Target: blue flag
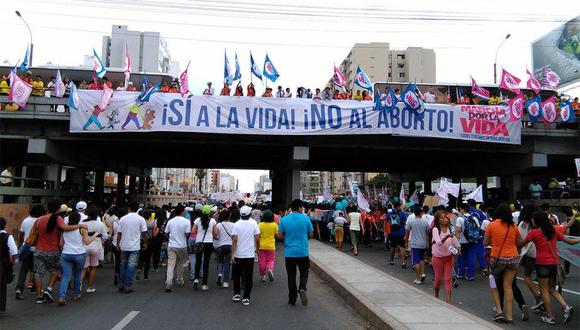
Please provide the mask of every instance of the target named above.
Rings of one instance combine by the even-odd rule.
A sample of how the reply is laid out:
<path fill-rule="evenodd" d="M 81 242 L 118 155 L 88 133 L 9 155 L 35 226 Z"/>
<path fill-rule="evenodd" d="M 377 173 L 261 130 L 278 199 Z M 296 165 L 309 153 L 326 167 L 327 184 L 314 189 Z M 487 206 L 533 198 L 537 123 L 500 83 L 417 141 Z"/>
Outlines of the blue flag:
<path fill-rule="evenodd" d="M 68 100 L 68 107 L 70 108 L 78 111 L 79 105 L 79 100 L 78 95 L 77 88 L 73 81 L 70 81 L 70 92 Z"/>
<path fill-rule="evenodd" d="M 28 71 L 29 67 L 29 48 L 28 45 L 22 62 L 19 67 L 19 70 L 23 72 Z"/>
<path fill-rule="evenodd" d="M 237 54 L 236 52 L 235 55 L 235 71 L 233 79 L 234 81 L 236 80 L 240 80 L 241 78 L 241 73 L 238 59 Z"/>
<path fill-rule="evenodd" d="M 372 83 L 366 74 L 360 67 L 361 66 L 357 66 L 356 75 L 354 84 L 357 85 L 363 89 L 370 91 L 372 91 Z"/>
<path fill-rule="evenodd" d="M 542 113 L 541 97 L 542 96 L 538 95 L 534 97 L 525 102 L 525 109 L 527 110 L 529 119 L 531 122 L 535 122 L 541 119 Z"/>
<path fill-rule="evenodd" d="M 382 111 L 387 109 L 381 99 L 378 89 L 375 89 L 374 96 L 374 110 L 377 111 Z"/>
<path fill-rule="evenodd" d="M 151 87 L 150 89 L 145 92 L 145 90 L 139 95 L 137 99 L 138 103 L 150 102 L 149 101 L 151 96 L 156 92 L 160 91 L 160 89 L 161 83 L 159 82 Z"/>
<path fill-rule="evenodd" d="M 387 92 L 383 100 L 381 100 L 384 105 L 386 110 L 389 111 L 393 109 L 397 106 L 398 100 L 397 96 L 389 84 L 387 87 Z"/>
<path fill-rule="evenodd" d="M 106 72 L 105 66 L 104 66 L 95 49 L 93 49 L 94 65 L 94 70 L 97 76 L 98 77 L 102 79 L 105 76 Z"/>
<path fill-rule="evenodd" d="M 269 58 L 268 54 L 266 54 L 263 71 L 264 76 L 270 80 L 270 81 L 274 82 L 278 79 L 279 75 L 273 64 Z"/>
<path fill-rule="evenodd" d="M 412 110 L 419 110 L 421 107 L 422 103 L 419 97 L 415 92 L 416 86 L 414 83 L 412 83 L 408 85 L 408 86 L 405 90 L 401 96 L 402 100 L 405 104 L 406 106 Z"/>
<path fill-rule="evenodd" d="M 143 93 L 148 90 L 148 79 L 146 75 L 146 74 L 145 72 L 143 76 L 142 87 L 142 93 Z"/>
<path fill-rule="evenodd" d="M 574 114 L 574 109 L 570 101 L 564 101 L 566 102 L 561 102 L 560 107 L 560 114 L 563 122 L 574 122 L 576 119 L 575 112 Z"/>
<path fill-rule="evenodd" d="M 224 67 L 224 82 L 228 85 L 232 85 L 233 81 L 234 80 L 230 70 L 229 63 L 227 56 L 227 54 L 224 50 L 224 60 L 225 58 Z"/>
<path fill-rule="evenodd" d="M 256 64 L 256 63 L 253 58 L 251 51 L 250 53 L 251 69 L 251 73 L 257 77 L 258 79 L 262 80 L 262 74 L 260 71 L 260 70 Z"/>

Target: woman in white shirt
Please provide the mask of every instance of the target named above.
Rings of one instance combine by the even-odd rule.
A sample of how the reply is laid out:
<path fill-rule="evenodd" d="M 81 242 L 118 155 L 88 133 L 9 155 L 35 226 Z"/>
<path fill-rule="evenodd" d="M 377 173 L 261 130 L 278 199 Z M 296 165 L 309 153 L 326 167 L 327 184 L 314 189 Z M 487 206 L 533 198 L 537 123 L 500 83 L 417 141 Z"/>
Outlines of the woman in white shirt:
<path fill-rule="evenodd" d="M 209 275 L 209 264 L 213 248 L 213 239 L 218 236 L 218 231 L 216 227 L 216 220 L 210 217 L 212 207 L 209 205 L 204 205 L 202 208 L 202 216 L 194 221 L 194 225 L 192 227 L 192 234 L 196 235 L 196 244 L 201 243 L 203 247 L 196 255 L 195 273 L 193 286 L 196 290 L 199 285 L 200 267 L 201 269 L 203 258 L 203 273 L 201 290 L 204 291 L 208 290 L 207 282 Z"/>
<path fill-rule="evenodd" d="M 99 260 L 101 255 L 101 251 L 103 247 L 102 238 L 107 239 L 108 235 L 105 225 L 101 221 L 97 221 L 98 217 L 98 209 L 94 206 L 89 206 L 86 211 L 87 218 L 82 222 L 87 225 L 87 229 L 90 236 L 96 235 L 96 239 L 92 240 L 89 244 L 85 244 L 86 253 L 84 268 L 82 272 L 82 280 L 84 280 L 86 274 L 89 270 L 89 266 L 91 267 L 86 292 L 91 293 L 95 292 L 94 285 L 94 279 L 97 268 L 99 265 Z"/>
<path fill-rule="evenodd" d="M 81 271 L 84 267 L 86 256 L 86 251 L 85 246 L 89 245 L 97 239 L 98 233 L 94 233 L 89 237 L 87 229 L 78 229 L 80 230 L 67 231 L 63 232 L 61 236 L 62 251 L 61 256 L 62 275 L 58 303 L 62 306 L 66 305 L 66 294 L 74 269 L 73 288 L 73 301 L 78 301 L 81 296 Z M 74 212 L 69 215 L 68 220 L 68 225 L 77 225 L 80 221 L 81 217 L 78 212 Z"/>
<path fill-rule="evenodd" d="M 229 287 L 230 276 L 231 258 L 232 235 L 233 225 L 231 221 L 230 222 L 232 215 L 228 209 L 221 211 L 219 218 L 219 222 L 216 226 L 218 234 L 213 244 L 217 255 L 217 273 L 218 271 L 217 285 L 225 288 Z M 236 217 L 239 218 L 239 211 Z"/>
<path fill-rule="evenodd" d="M 359 234 L 361 230 L 361 219 L 362 215 L 355 207 L 351 207 L 350 211 L 347 216 L 348 221 L 350 226 L 350 236 L 352 248 L 353 255 L 356 256 L 358 255 L 358 240 Z"/>

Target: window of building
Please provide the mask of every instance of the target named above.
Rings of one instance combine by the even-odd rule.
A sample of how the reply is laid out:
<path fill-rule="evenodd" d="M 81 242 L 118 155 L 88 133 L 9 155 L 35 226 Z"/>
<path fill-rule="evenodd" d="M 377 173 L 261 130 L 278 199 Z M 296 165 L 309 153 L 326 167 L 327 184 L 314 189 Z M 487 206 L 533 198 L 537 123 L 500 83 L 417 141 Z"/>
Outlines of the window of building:
<path fill-rule="evenodd" d="M 397 54 L 397 59 L 399 59 L 404 60 L 405 58 L 405 54 Z"/>
<path fill-rule="evenodd" d="M 392 69 L 392 64 L 389 64 L 388 67 L 388 69 Z"/>
<path fill-rule="evenodd" d="M 388 78 L 391 78 L 392 77 L 392 73 L 389 72 L 388 74 Z"/>
<path fill-rule="evenodd" d="M 375 57 L 373 56 L 371 56 L 370 59 L 375 59 Z"/>
<path fill-rule="evenodd" d="M 405 77 L 405 73 L 403 72 L 399 72 L 398 76 L 400 77 L 398 78 L 404 78 Z"/>
<path fill-rule="evenodd" d="M 403 69 L 404 67 L 404 63 L 397 63 L 397 68 L 399 69 Z"/>

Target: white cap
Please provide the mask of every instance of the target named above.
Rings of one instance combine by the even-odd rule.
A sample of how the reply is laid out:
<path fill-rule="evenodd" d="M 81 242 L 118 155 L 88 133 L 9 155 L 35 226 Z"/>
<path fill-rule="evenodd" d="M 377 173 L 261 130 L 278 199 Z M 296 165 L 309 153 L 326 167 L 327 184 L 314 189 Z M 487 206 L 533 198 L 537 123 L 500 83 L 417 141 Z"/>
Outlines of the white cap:
<path fill-rule="evenodd" d="M 211 209 L 211 212 L 215 212 L 213 213 L 217 212 L 218 208 L 217 206 L 213 206 Z"/>
<path fill-rule="evenodd" d="M 190 212 L 194 211 L 193 210 L 193 208 L 191 207 L 185 207 L 185 211 Z"/>
<path fill-rule="evenodd" d="M 201 210 L 203 206 L 203 205 L 199 203 L 195 205 L 195 210 L 197 211 L 201 211 Z"/>
<path fill-rule="evenodd" d="M 251 214 L 252 208 L 248 206 L 244 205 L 240 210 L 240 215 L 243 216 L 247 216 Z"/>
<path fill-rule="evenodd" d="M 81 211 L 86 209 L 87 207 L 87 203 L 83 201 L 79 201 L 76 205 L 76 210 Z"/>

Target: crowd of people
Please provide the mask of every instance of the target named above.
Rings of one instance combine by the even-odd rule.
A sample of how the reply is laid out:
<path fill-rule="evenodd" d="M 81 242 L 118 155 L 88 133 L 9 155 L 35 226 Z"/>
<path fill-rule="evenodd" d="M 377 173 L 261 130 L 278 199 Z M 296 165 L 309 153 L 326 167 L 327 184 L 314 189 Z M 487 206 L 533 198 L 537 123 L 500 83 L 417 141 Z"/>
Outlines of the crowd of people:
<path fill-rule="evenodd" d="M 95 274 L 103 262 L 110 260 L 113 264 L 111 280 L 121 294 L 133 293 L 135 280 L 149 280 L 150 271 L 158 272 L 162 267 L 166 267 L 164 286 L 167 293 L 171 293 L 175 286 L 184 287 L 187 274 L 195 290 L 208 291 L 210 276 L 214 277 L 217 287 L 228 288 L 233 281 L 232 300 L 246 306 L 250 304 L 255 260 L 257 260 L 261 282 L 273 282 L 277 241 L 284 242 L 285 267 L 288 277 L 288 305 L 295 306 L 298 296 L 305 307 L 308 303 L 307 288 L 309 265 L 308 239 L 312 237 L 313 228 L 309 218 L 305 215 L 302 201 L 294 200 L 285 212 L 273 212 L 269 209 L 246 205 L 243 201 L 231 203 L 182 205 L 147 208 L 134 202 L 121 206 L 113 205 L 102 212 L 95 206 L 82 201 L 77 203 L 74 210 L 56 199 L 46 205 L 33 205 L 28 216 L 22 222 L 18 240 L 5 232 L 6 220 L 0 217 L 0 312 L 6 310 L 7 284 L 15 281 L 15 300 L 24 300 L 26 288 L 34 293 L 36 304 L 50 303 L 56 300 L 60 306 L 67 306 L 67 297 L 72 290 L 72 302 L 79 301 L 83 293 L 92 294 L 103 289 L 104 284 L 95 282 Z M 214 274 L 209 266 L 215 251 L 218 270 Z M 13 265 L 17 259 L 20 264 L 17 279 L 13 274 Z M 298 286 L 296 282 L 297 272 L 300 273 Z"/>

